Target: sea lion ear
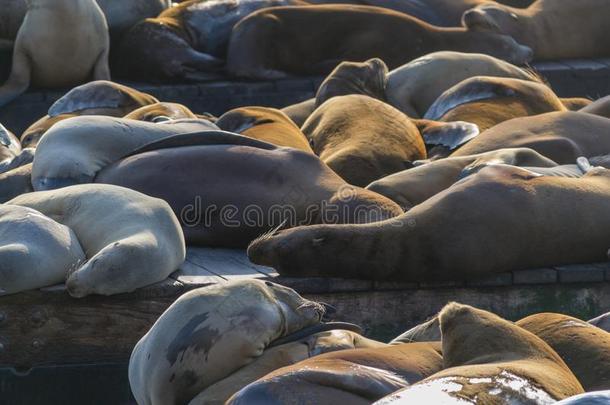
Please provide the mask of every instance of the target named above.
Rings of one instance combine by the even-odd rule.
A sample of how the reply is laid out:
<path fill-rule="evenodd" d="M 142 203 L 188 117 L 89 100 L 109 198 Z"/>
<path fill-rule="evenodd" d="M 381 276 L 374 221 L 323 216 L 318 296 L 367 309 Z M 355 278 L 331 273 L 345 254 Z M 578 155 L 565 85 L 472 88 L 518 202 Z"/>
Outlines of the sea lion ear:
<path fill-rule="evenodd" d="M 453 150 L 466 143 L 475 137 L 479 135 L 480 131 L 477 125 L 472 123 L 462 121 L 446 122 L 429 121 L 425 120 L 419 120 L 418 127 L 426 145 L 430 146 L 441 145 Z"/>
<path fill-rule="evenodd" d="M 462 16 L 462 26 L 466 27 L 470 31 L 479 31 L 486 32 L 503 33 L 500 27 L 494 19 L 484 10 L 475 8 L 465 11 Z"/>

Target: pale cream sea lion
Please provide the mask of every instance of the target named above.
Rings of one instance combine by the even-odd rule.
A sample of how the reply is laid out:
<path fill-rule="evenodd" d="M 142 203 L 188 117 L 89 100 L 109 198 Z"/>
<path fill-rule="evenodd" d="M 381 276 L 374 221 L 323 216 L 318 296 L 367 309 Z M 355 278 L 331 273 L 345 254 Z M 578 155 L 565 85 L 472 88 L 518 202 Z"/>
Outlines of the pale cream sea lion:
<path fill-rule="evenodd" d="M 72 296 L 81 297 L 91 294 L 109 295 L 127 292 L 161 281 L 178 268 L 185 258 L 185 242 L 179 223 L 166 202 L 125 188 L 109 185 L 88 184 L 69 187 L 58 190 L 36 192 L 20 195 L 7 203 L 32 208 L 73 230 L 87 258 L 86 262 L 71 271 L 66 280 L 67 289 Z"/>

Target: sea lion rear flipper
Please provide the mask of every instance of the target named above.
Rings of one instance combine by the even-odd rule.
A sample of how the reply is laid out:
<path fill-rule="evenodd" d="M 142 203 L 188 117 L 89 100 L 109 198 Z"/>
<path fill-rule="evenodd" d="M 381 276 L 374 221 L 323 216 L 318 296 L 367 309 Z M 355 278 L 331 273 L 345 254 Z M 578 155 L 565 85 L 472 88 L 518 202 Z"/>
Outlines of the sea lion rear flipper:
<path fill-rule="evenodd" d="M 455 121 L 453 122 L 443 123 L 439 122 L 428 126 L 421 132 L 426 145 L 442 145 L 447 147 L 451 150 L 453 150 L 469 141 L 479 135 L 479 127 L 475 124 L 462 121 Z"/>

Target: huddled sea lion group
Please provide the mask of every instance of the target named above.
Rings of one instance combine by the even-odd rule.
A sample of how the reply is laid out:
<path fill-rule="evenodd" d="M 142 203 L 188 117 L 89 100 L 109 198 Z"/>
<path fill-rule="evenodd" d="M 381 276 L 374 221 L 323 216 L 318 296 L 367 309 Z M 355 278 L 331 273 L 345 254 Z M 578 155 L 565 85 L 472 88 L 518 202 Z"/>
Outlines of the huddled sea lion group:
<path fill-rule="evenodd" d="M 523 269 L 607 261 L 610 247 L 610 96 L 596 100 L 559 97 L 540 74 L 522 65 L 533 59 L 609 57 L 608 0 L 189 0 L 173 4 L 164 0 L 6 0 L 0 8 L 0 51 L 13 50 L 12 71 L 0 91 L 0 109 L 31 87 L 68 89 L 20 135 L 0 124 L 0 296 L 64 283 L 72 297 L 121 294 L 162 281 L 183 264 L 188 246 L 246 249 L 252 263 L 273 267 L 281 276 L 354 278 L 410 282 L 463 280 Z M 373 404 L 548 404 L 586 404 L 610 402 L 610 328 L 608 313 L 586 322 L 562 314 L 538 313 L 513 323 L 481 309 L 450 302 L 438 315 L 386 343 L 364 337 L 359 326 L 331 320 L 330 306 L 305 299 L 292 289 L 268 281 L 241 280 L 193 290 L 177 299 L 133 348 L 128 378 L 137 404 Z M 119 77 L 139 82 L 202 81 L 226 78 L 276 79 L 300 75 L 325 75 L 313 98 L 288 106 L 240 106 L 217 117 L 110 80 Z"/>
<path fill-rule="evenodd" d="M 355 325 L 330 321 L 324 305 L 305 299 L 292 290 L 270 282 L 251 280 L 229 282 L 225 284 L 197 289 L 185 294 L 172 304 L 134 348 L 129 365 L 129 381 L 138 404 L 335 404 L 339 401 L 352 404 L 422 404 L 549 404 L 569 398 L 569 403 L 588 404 L 587 398 L 608 398 L 610 385 L 610 333 L 594 325 L 569 316 L 553 313 L 535 314 L 513 323 L 483 310 L 451 302 L 434 318 L 387 343 L 365 338 Z"/>

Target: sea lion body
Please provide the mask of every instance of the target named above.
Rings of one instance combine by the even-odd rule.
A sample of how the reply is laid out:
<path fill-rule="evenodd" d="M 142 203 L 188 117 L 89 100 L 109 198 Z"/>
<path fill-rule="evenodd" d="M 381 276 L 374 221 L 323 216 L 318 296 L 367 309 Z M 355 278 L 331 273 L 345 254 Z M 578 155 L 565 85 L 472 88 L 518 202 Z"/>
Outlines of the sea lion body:
<path fill-rule="evenodd" d="M 252 262 L 274 267 L 283 275 L 366 278 L 410 281 L 464 279 L 501 272 L 557 265 L 605 261 L 607 255 L 610 224 L 603 221 L 610 216 L 610 209 L 605 202 L 610 195 L 610 171 L 595 168 L 580 178 L 549 177 L 511 166 L 490 166 L 462 180 L 400 216 L 376 225 L 319 225 L 289 229 L 259 239 L 249 246 L 248 254 Z M 468 227 L 468 232 L 455 239 L 454 230 Z M 543 235 L 556 235 L 550 240 Z M 482 254 L 494 250 L 494 255 Z"/>
<path fill-rule="evenodd" d="M 333 330 L 308 336 L 300 340 L 265 349 L 262 355 L 249 364 L 236 371 L 226 378 L 208 387 L 192 400 L 188 405 L 202 405 L 223 404 L 234 394 L 245 386 L 278 369 L 320 354 L 342 350 L 360 348 L 373 348 L 384 347 L 388 345 L 362 337 L 354 332 L 342 330 Z"/>
<path fill-rule="evenodd" d="M 462 156 L 476 154 L 504 148 L 510 148 L 523 147 L 530 148 L 560 164 L 569 164 L 574 162 L 579 156 L 590 157 L 610 154 L 610 138 L 607 134 L 610 130 L 610 119 L 594 115 L 577 112 L 552 112 L 535 116 L 516 118 L 502 123 L 484 132 L 459 149 L 453 152 L 451 156 Z"/>
<path fill-rule="evenodd" d="M 350 184 L 364 186 L 377 179 L 411 166 L 411 162 L 427 157 L 425 145 L 417 127 L 404 114 L 387 104 L 367 96 L 359 95 L 336 96 L 328 100 L 311 115 L 302 127 L 302 131 L 310 141 L 314 151 L 325 163 Z"/>
<path fill-rule="evenodd" d="M 434 27 L 405 14 L 376 7 L 339 5 L 312 6 L 274 7 L 254 12 L 239 22 L 234 28 L 229 45 L 227 57 L 227 69 L 232 76 L 262 79 L 274 79 L 286 77 L 290 74 L 303 75 L 314 75 L 327 74 L 343 60 L 361 62 L 377 56 L 393 69 L 419 56 L 442 49 L 449 50 L 487 53 L 521 65 L 531 57 L 531 50 L 518 44 L 510 37 L 469 31 L 458 28 L 442 28 Z M 415 43 L 391 42 L 395 38 L 417 39 Z M 324 23 L 324 21 L 342 21 L 341 24 Z M 295 35 L 305 31 L 309 32 L 308 36 Z M 273 43 L 274 47 L 267 47 L 268 43 Z M 312 25 L 319 28 L 311 31 Z"/>
<path fill-rule="evenodd" d="M 198 117 L 184 105 L 176 103 L 160 102 L 144 106 L 132 111 L 123 117 L 126 119 L 131 119 L 149 122 L 160 122 L 181 119 L 195 119 Z"/>
<path fill-rule="evenodd" d="M 291 148 L 280 148 L 264 143 L 267 149 L 256 146 L 257 141 L 243 136 L 228 134 L 225 141 L 215 145 L 202 145 L 164 148 L 136 154 L 104 169 L 95 178 L 95 182 L 121 185 L 168 201 L 181 221 L 188 243 L 209 246 L 244 247 L 262 233 L 281 225 L 286 227 L 314 223 L 339 223 L 383 220 L 398 215 L 402 212 L 398 206 L 384 197 L 347 184 L 312 154 Z M 238 139 L 251 144 L 234 144 Z"/>
<path fill-rule="evenodd" d="M 32 183 L 35 190 L 46 190 L 69 185 L 91 182 L 98 171 L 132 152 L 147 143 L 175 134 L 217 129 L 216 126 L 205 120 L 179 120 L 158 124 L 112 117 L 96 116 L 83 116 L 64 120 L 54 125 L 41 139 L 37 147 L 37 153 L 32 172 Z"/>
<path fill-rule="evenodd" d="M 109 41 L 107 24 L 103 13 L 94 0 L 32 0 L 29 4 L 27 13 L 19 30 L 14 47 L 11 73 L 7 81 L 0 89 L 0 106 L 4 105 L 23 93 L 31 85 L 47 88 L 70 87 L 93 79 L 110 79 L 110 74 L 108 65 Z"/>
<path fill-rule="evenodd" d="M 316 107 L 316 102 L 315 98 L 310 98 L 312 99 L 305 100 L 301 102 L 284 107 L 282 111 L 300 128 L 311 114 L 312 114 Z"/>
<path fill-rule="evenodd" d="M 131 355 L 129 367 L 129 382 L 138 404 L 175 403 L 186 403 L 207 387 L 221 380 L 262 355 L 266 347 L 274 340 L 320 322 L 324 311 L 322 306 L 299 296 L 294 290 L 273 283 L 256 280 L 241 280 L 197 289 L 184 294 L 163 313 L 148 332 L 136 345 Z"/>
<path fill-rule="evenodd" d="M 227 403 L 231 405 L 261 403 L 299 404 L 305 402 L 320 404 L 335 404 L 337 400 L 350 400 L 349 404 L 367 404 L 406 386 L 417 382 L 441 370 L 443 362 L 439 343 L 415 343 L 377 348 L 344 350 L 336 352 L 323 354 L 277 370 L 249 385 L 234 395 Z"/>
<path fill-rule="evenodd" d="M 22 194 L 34 191 L 31 182 L 32 163 L 24 165 L 0 174 L 0 203 L 4 203 Z"/>
<path fill-rule="evenodd" d="M 533 334 L 493 314 L 464 305 L 450 303 L 441 311 L 439 317 L 442 336 L 443 370 L 420 382 L 377 402 L 376 404 L 402 404 L 419 403 L 418 399 L 424 398 L 432 403 L 457 404 L 481 403 L 488 404 L 504 403 L 527 404 L 551 404 L 557 401 L 583 392 L 582 386 L 559 356 L 542 340 Z"/>
<path fill-rule="evenodd" d="M 465 175 L 470 173 L 475 166 L 478 172 L 482 167 L 492 164 L 508 164 L 518 166 L 555 167 L 556 163 L 531 149 L 523 148 L 515 148 L 511 149 L 501 149 L 480 154 L 446 158 L 431 161 L 397 173 L 384 177 L 369 184 L 366 188 L 390 198 L 406 210 L 425 201 L 431 197 L 448 188 Z"/>
<path fill-rule="evenodd" d="M 263 107 L 241 107 L 229 111 L 223 114 L 215 124 L 223 130 L 230 132 L 238 133 L 252 138 L 271 143 L 275 145 L 295 148 L 306 152 L 313 153 L 307 139 L 300 129 L 291 120 L 288 116 L 281 111 L 273 108 Z"/>
<path fill-rule="evenodd" d="M 110 185 L 86 184 L 55 190 L 22 194 L 7 203 L 34 209 L 73 230 L 89 260 L 69 274 L 66 284 L 69 293 L 76 297 L 82 297 L 92 293 L 106 295 L 128 292 L 162 280 L 178 268 L 185 258 L 184 238 L 178 222 L 167 203 L 131 190 Z"/>
<path fill-rule="evenodd" d="M 463 16 L 463 23 L 466 27 L 483 32 L 491 32 L 500 33 L 512 36 L 518 42 L 532 48 L 536 60 L 552 60 L 582 58 L 595 58 L 606 57 L 610 55 L 610 47 L 605 40 L 610 33 L 606 23 L 606 17 L 610 12 L 610 4 L 604 0 L 585 0 L 575 3 L 568 0 L 538 0 L 525 9 L 514 8 L 498 4 L 484 4 L 465 12 Z"/>
<path fill-rule="evenodd" d="M 1 204 L 0 209 L 0 273 L 0 295 L 11 294 L 60 283 L 64 281 L 69 273 L 79 267 L 86 260 L 85 255 L 76 236 L 71 229 L 54 221 L 33 209 L 13 205 Z"/>
<path fill-rule="evenodd" d="M 581 320 L 565 315 L 549 313 L 541 313 L 527 317 L 516 322 L 517 325 L 536 335 L 547 343 L 559 354 L 580 382 L 586 391 L 602 390 L 610 387 L 610 333 Z"/>

